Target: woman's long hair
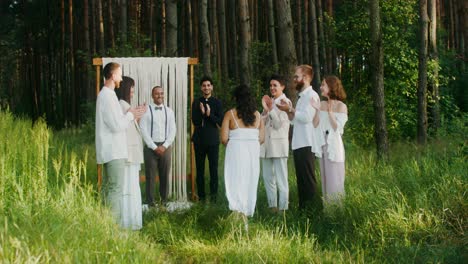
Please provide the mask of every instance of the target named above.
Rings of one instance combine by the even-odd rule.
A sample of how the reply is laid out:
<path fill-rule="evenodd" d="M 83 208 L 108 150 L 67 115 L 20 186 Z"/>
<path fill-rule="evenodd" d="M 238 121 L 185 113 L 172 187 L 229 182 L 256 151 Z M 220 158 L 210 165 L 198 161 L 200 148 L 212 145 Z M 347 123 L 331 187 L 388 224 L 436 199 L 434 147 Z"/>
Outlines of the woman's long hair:
<path fill-rule="evenodd" d="M 131 102 L 130 94 L 131 92 L 131 88 L 134 87 L 135 83 L 135 81 L 131 78 L 126 76 L 122 76 L 122 81 L 120 85 L 120 88 L 116 89 L 115 90 L 117 96 L 119 100 L 123 100 L 130 104 Z"/>
<path fill-rule="evenodd" d="M 332 75 L 327 75 L 329 76 L 325 76 L 324 80 L 327 84 L 329 88 L 329 98 L 332 99 L 343 101 L 346 99 L 346 93 L 343 87 L 341 80 L 336 76 Z"/>
<path fill-rule="evenodd" d="M 244 85 L 239 85 L 234 89 L 233 94 L 234 98 L 236 102 L 237 115 L 243 122 L 246 126 L 250 126 L 254 125 L 256 118 L 255 114 L 256 110 L 256 106 L 255 101 L 252 95 L 248 86 Z"/>

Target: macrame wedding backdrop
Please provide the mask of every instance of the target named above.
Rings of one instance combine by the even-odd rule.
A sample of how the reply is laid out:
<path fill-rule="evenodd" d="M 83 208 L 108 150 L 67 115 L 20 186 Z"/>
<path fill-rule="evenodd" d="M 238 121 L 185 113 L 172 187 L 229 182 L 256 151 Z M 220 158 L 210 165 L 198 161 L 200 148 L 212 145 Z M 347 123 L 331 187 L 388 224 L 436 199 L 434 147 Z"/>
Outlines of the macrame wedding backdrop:
<path fill-rule="evenodd" d="M 151 89 L 156 85 L 160 86 L 164 89 L 165 97 L 165 104 L 174 110 L 177 131 L 174 143 L 172 145 L 172 154 L 171 175 L 168 182 L 169 190 L 169 196 L 172 201 L 168 206 L 168 210 L 172 211 L 176 209 L 188 207 L 186 182 L 187 176 L 187 145 L 188 99 L 188 68 L 190 65 L 190 102 L 193 101 L 193 84 L 194 67 L 198 62 L 198 58 L 182 58 L 143 57 L 139 58 L 93 58 L 93 65 L 96 66 L 96 94 L 98 94 L 102 86 L 100 74 L 101 66 L 111 62 L 115 62 L 120 64 L 124 76 L 129 76 L 135 80 L 135 92 L 131 104 L 133 106 L 152 103 Z M 192 199 L 195 200 L 194 179 L 194 163 L 193 144 L 190 153 L 190 175 L 192 190 Z M 98 166 L 98 185 L 101 186 L 102 178 L 101 166 Z M 193 125 L 191 125 L 191 132 L 193 132 Z"/>

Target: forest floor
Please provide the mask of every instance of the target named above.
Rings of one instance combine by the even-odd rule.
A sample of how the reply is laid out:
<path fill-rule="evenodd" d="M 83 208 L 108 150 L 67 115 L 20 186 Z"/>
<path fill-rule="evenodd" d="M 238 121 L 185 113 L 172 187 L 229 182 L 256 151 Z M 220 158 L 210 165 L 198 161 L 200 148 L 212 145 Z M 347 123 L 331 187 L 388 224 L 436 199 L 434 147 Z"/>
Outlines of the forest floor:
<path fill-rule="evenodd" d="M 316 206 L 307 211 L 299 211 L 297 207 L 297 188 L 291 158 L 289 165 L 290 209 L 283 214 L 273 213 L 268 209 L 263 181 L 260 176 L 256 213 L 249 221 L 249 230 L 245 230 L 242 221 L 228 210 L 228 204 L 224 195 L 223 166 L 224 147 L 220 150 L 220 191 L 217 202 L 195 203 L 190 210 L 174 213 L 152 210 L 144 214 L 144 228 L 140 231 L 124 231 L 113 223 L 108 210 L 101 205 L 96 185 L 96 171 L 94 149 L 94 127 L 85 127 L 52 131 L 42 121 L 32 125 L 31 120 L 14 118 L 10 113 L 0 112 L 0 262 L 37 263 L 52 262 L 183 263 L 227 262 L 238 263 L 339 263 L 343 262 L 376 263 L 466 263 L 468 256 L 467 245 L 468 209 L 467 200 L 468 180 L 467 176 L 468 164 L 467 128 L 462 123 L 459 130 L 433 140 L 424 148 L 408 142 L 393 142 L 389 161 L 377 163 L 374 149 L 346 144 L 346 198 L 341 208 L 324 212 L 317 198 Z"/>

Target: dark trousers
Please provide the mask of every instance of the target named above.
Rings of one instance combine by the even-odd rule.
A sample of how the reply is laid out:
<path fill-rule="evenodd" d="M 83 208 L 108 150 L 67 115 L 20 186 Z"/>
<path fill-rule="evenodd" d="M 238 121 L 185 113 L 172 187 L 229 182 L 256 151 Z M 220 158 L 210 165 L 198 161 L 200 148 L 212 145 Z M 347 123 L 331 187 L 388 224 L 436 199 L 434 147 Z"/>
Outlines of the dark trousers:
<path fill-rule="evenodd" d="M 162 202 L 166 202 L 168 197 L 168 182 L 171 164 L 171 157 L 172 147 L 167 148 L 162 156 L 157 155 L 154 151 L 149 148 L 145 147 L 144 150 L 145 172 L 146 180 L 146 203 L 150 206 L 154 206 L 155 204 L 154 200 L 155 180 L 156 175 L 159 175 L 159 188 L 160 198 Z"/>
<path fill-rule="evenodd" d="M 205 170 L 205 162 L 206 156 L 208 156 L 210 176 L 210 193 L 211 197 L 215 200 L 217 195 L 218 189 L 218 170 L 219 148 L 219 144 L 211 145 L 195 144 L 194 146 L 195 152 L 196 164 L 197 176 L 196 174 L 197 192 L 200 200 L 206 199 L 204 174 Z"/>
<path fill-rule="evenodd" d="M 294 150 L 293 151 L 294 161 L 296 172 L 296 176 L 298 189 L 299 203 L 299 208 L 303 209 L 311 203 L 316 192 L 316 186 L 317 184 L 315 174 L 315 154 L 311 152 L 311 147 L 304 147 Z"/>

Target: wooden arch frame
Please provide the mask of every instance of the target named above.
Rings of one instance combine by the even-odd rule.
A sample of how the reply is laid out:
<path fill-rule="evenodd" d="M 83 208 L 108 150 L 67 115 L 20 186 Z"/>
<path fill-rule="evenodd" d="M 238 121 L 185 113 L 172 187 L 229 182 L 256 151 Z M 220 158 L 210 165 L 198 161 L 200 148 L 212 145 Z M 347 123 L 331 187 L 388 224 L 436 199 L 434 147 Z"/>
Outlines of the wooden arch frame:
<path fill-rule="evenodd" d="M 198 65 L 198 58 L 189 58 L 188 62 L 190 74 L 190 114 L 192 111 L 192 103 L 194 99 L 194 65 Z M 195 170 L 194 165 L 195 161 L 194 152 L 194 145 L 191 141 L 190 154 L 190 175 L 192 196 L 192 200 L 196 200 L 195 187 Z M 103 66 L 103 62 L 102 58 L 93 58 L 93 64 L 96 68 L 96 96 L 99 94 L 101 81 L 101 67 Z M 102 179 L 102 167 L 99 163 L 97 166 L 98 182 L 98 188 L 101 189 Z M 194 127 L 192 122 L 190 122 L 191 131 L 190 135 L 192 135 L 194 131 Z"/>

